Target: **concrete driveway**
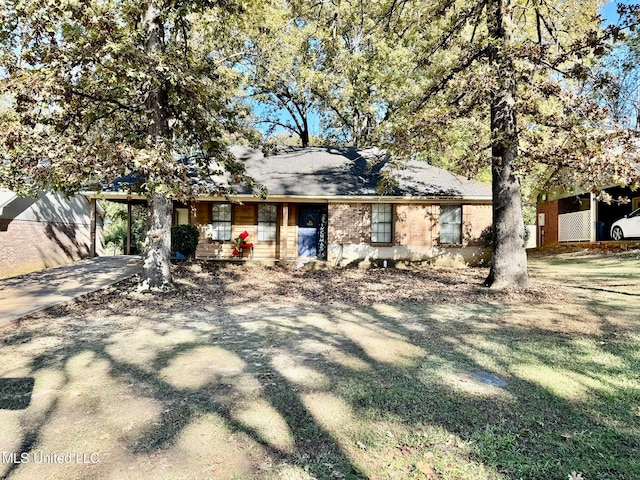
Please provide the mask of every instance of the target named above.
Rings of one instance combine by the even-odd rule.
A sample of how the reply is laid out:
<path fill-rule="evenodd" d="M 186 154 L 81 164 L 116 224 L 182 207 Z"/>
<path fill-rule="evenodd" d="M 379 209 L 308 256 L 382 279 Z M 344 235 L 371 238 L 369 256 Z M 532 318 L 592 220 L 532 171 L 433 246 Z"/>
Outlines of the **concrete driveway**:
<path fill-rule="evenodd" d="M 66 302 L 80 296 L 100 289 L 127 278 L 139 272 L 142 266 L 142 258 L 137 256 L 110 256 L 82 260 L 66 266 L 58 267 L 0 280 L 0 327 L 5 325 L 22 317 L 57 304 Z"/>

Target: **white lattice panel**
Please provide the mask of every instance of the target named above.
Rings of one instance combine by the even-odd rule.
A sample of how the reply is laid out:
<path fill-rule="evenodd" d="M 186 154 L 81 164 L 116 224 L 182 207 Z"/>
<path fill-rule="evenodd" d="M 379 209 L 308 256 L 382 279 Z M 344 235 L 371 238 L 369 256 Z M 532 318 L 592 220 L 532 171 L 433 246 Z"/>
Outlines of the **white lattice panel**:
<path fill-rule="evenodd" d="M 589 210 L 564 214 L 558 215 L 558 238 L 559 242 L 584 241 L 591 241 L 591 213 Z"/>

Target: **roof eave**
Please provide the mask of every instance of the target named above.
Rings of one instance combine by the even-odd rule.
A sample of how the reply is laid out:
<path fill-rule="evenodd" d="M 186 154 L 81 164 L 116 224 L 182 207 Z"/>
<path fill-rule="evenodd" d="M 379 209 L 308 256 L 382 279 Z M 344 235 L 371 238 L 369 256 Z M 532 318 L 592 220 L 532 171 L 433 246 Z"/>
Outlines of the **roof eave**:
<path fill-rule="evenodd" d="M 364 195 L 318 196 L 280 195 L 269 195 L 264 199 L 248 194 L 235 194 L 227 197 L 219 196 L 202 196 L 197 199 L 201 201 L 217 201 L 226 200 L 248 202 L 248 201 L 261 202 L 287 202 L 310 203 L 367 203 L 376 202 L 399 203 L 413 203 L 436 202 L 441 203 L 445 202 L 450 203 L 462 201 L 472 203 L 491 203 L 493 199 L 489 196 L 476 195 L 468 196 L 461 195 L 457 196 L 406 196 Z"/>
<path fill-rule="evenodd" d="M 373 202 L 402 203 L 422 203 L 426 202 L 451 203 L 463 201 L 469 203 L 491 203 L 491 196 L 475 195 L 445 195 L 417 196 L 413 195 L 397 196 L 375 195 L 355 195 L 321 196 L 279 195 L 268 195 L 265 199 L 249 194 L 231 194 L 227 196 L 200 196 L 196 199 L 200 201 L 277 202 L 320 203 L 369 203 Z M 106 200 L 146 200 L 147 196 L 143 194 L 123 192 L 81 192 L 81 194 L 91 198 Z"/>

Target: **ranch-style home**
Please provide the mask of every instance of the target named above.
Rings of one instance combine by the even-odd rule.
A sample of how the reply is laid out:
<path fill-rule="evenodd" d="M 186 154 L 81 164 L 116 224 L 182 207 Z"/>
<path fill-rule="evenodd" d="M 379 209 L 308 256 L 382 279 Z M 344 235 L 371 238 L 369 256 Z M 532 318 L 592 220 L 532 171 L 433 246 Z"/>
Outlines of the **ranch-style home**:
<path fill-rule="evenodd" d="M 201 197 L 187 204 L 175 203 L 173 223 L 198 225 L 201 235 L 195 258 L 292 261 L 325 260 L 337 266 L 362 262 L 378 263 L 398 261 L 435 261 L 444 257 L 454 257 L 469 262 L 478 261 L 482 249 L 481 232 L 492 223 L 492 195 L 490 186 L 417 161 L 407 162 L 396 170 L 392 169 L 380 150 L 375 149 L 335 148 L 327 147 L 291 148 L 266 157 L 261 151 L 244 147 L 233 147 L 232 152 L 244 163 L 247 173 L 267 189 L 267 198 L 260 198 L 236 186 L 236 193 L 227 197 Z M 97 198 L 115 200 L 124 198 L 122 191 L 98 193 Z M 390 180 L 381 185 L 383 176 Z"/>

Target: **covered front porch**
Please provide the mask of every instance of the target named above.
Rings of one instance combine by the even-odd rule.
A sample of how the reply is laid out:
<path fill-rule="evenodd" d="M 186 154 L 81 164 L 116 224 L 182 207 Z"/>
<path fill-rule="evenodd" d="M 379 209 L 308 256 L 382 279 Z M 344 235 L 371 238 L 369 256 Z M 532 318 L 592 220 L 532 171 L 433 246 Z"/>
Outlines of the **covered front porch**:
<path fill-rule="evenodd" d="M 260 202 L 237 202 L 199 201 L 188 204 L 176 204 L 174 218 L 175 224 L 187 223 L 198 226 L 200 233 L 200 238 L 196 253 L 196 259 L 217 260 L 293 260 L 301 258 L 327 259 L 327 239 L 328 207 L 326 203 Z"/>

